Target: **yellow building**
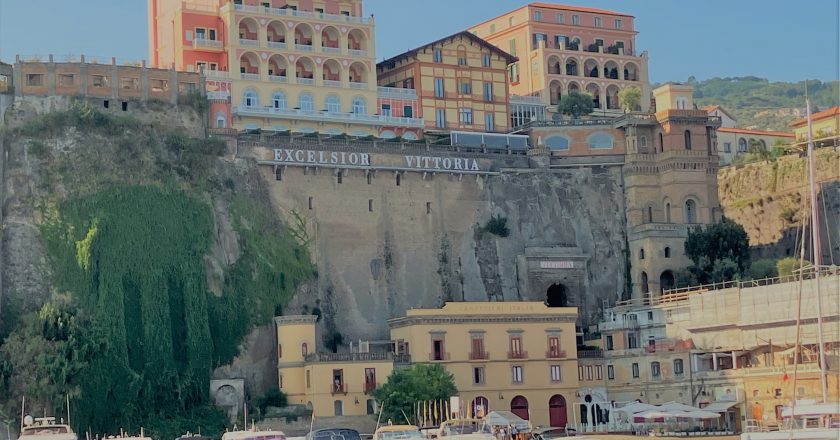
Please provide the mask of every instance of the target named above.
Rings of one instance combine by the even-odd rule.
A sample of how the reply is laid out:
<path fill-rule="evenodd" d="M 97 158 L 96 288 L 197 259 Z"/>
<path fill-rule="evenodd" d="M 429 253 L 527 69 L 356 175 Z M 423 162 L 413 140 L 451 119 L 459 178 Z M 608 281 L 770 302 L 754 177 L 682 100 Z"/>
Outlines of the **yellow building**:
<path fill-rule="evenodd" d="M 486 411 L 502 410 L 511 411 L 535 425 L 564 426 L 571 421 L 571 403 L 576 401 L 578 386 L 575 328 L 577 309 L 572 307 L 550 308 L 543 303 L 531 302 L 460 302 L 447 304 L 441 309 L 410 309 L 404 317 L 390 320 L 391 338 L 396 344 L 398 352 L 409 355 L 412 363 L 441 363 L 453 376 L 466 414 L 473 414 L 475 407 L 479 405 Z"/>
<path fill-rule="evenodd" d="M 840 139 L 840 106 L 836 106 L 829 109 L 816 113 L 812 115 L 812 127 L 813 139 L 816 146 L 835 146 L 839 144 L 838 139 Z M 806 141 L 808 128 L 807 119 L 803 118 L 796 121 L 792 124 L 795 136 L 797 141 Z"/>
<path fill-rule="evenodd" d="M 416 90 L 420 108 L 418 117 L 423 118 L 427 129 L 493 132 L 507 132 L 509 128 L 509 96 L 506 72 L 508 67 L 516 58 L 470 33 L 463 31 L 390 58 L 377 64 L 377 78 L 380 86 Z"/>

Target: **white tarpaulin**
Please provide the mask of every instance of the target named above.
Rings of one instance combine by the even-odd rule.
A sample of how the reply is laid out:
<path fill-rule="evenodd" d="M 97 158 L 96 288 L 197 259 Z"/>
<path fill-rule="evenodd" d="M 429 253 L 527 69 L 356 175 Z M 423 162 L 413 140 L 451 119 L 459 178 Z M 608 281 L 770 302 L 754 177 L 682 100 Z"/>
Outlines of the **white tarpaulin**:
<path fill-rule="evenodd" d="M 646 404 L 638 402 L 634 402 L 623 407 L 615 409 L 619 412 L 623 412 L 626 414 L 630 415 L 646 411 L 655 410 L 658 408 L 653 405 Z"/>
<path fill-rule="evenodd" d="M 515 414 L 509 411 L 492 411 L 484 419 L 486 424 L 492 426 L 508 426 L 513 425 L 519 430 L 528 430 L 530 427 L 529 422 L 521 418 Z"/>

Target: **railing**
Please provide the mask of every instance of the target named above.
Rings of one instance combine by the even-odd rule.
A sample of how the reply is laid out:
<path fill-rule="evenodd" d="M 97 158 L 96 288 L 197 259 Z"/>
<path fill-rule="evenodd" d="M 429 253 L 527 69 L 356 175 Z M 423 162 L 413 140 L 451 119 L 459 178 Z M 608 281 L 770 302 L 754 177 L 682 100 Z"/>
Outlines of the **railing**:
<path fill-rule="evenodd" d="M 610 321 L 606 322 L 599 323 L 599 330 L 607 330 L 630 329 L 639 329 L 639 324 L 638 320 L 627 319 L 627 320 Z"/>
<path fill-rule="evenodd" d="M 510 104 L 543 104 L 541 96 L 529 96 L 512 95 L 510 98 Z"/>
<path fill-rule="evenodd" d="M 287 45 L 285 42 L 281 42 L 269 41 L 268 40 L 267 45 L 269 48 L 286 49 Z"/>
<path fill-rule="evenodd" d="M 309 78 L 297 77 L 296 79 L 296 83 L 300 84 L 309 85 L 313 85 L 315 84 L 315 80 L 313 78 Z"/>
<path fill-rule="evenodd" d="M 303 51 L 313 51 L 313 46 L 310 44 L 297 44 L 297 42 L 294 46 L 296 50 Z"/>
<path fill-rule="evenodd" d="M 241 38 L 239 39 L 240 45 L 247 46 L 259 46 L 259 41 L 250 39 Z"/>
<path fill-rule="evenodd" d="M 206 78 L 215 79 L 229 79 L 230 75 L 230 72 L 226 71 L 212 70 L 208 70 L 204 69 L 203 74 Z"/>
<path fill-rule="evenodd" d="M 564 119 L 545 121 L 529 121 L 522 125 L 521 128 L 544 127 L 554 127 L 577 126 L 595 126 L 612 125 L 614 120 L 610 118 L 576 119 L 570 119 L 564 118 Z"/>
<path fill-rule="evenodd" d="M 563 350 L 547 350 L 546 353 L 546 358 L 549 359 L 561 359 L 566 358 L 566 352 Z"/>
<path fill-rule="evenodd" d="M 269 80 L 273 82 L 280 82 L 284 83 L 288 82 L 288 77 L 286 76 L 273 75 L 269 75 Z"/>
<path fill-rule="evenodd" d="M 321 46 L 321 51 L 325 53 L 330 53 L 339 54 L 341 53 L 341 49 L 337 47 Z"/>
<path fill-rule="evenodd" d="M 417 99 L 417 94 L 415 89 L 404 88 L 388 87 L 378 87 L 377 91 L 380 97 L 389 97 L 405 99 Z"/>
<path fill-rule="evenodd" d="M 430 353 L 429 356 L 429 360 L 432 361 L 446 361 L 450 360 L 450 353 L 446 352 L 447 353 Z"/>
<path fill-rule="evenodd" d="M 378 385 L 377 383 L 367 382 L 365 382 L 364 387 L 364 394 L 369 395 L 367 394 L 372 394 L 376 389 Z"/>
<path fill-rule="evenodd" d="M 664 290 L 663 295 L 679 293 L 692 293 L 696 291 L 701 291 L 718 290 L 730 288 L 746 288 L 772 285 L 799 281 L 800 276 L 797 272 L 796 274 L 754 280 L 740 281 L 737 280 L 708 284 L 677 288 Z M 813 279 L 816 272 L 813 266 L 801 269 L 802 275 L 802 279 L 807 280 Z M 820 266 L 820 273 L 824 276 L 833 274 L 831 266 Z"/>
<path fill-rule="evenodd" d="M 230 98 L 230 93 L 225 91 L 209 91 L 211 92 L 207 92 L 207 99 L 210 100 L 226 100 Z"/>
<path fill-rule="evenodd" d="M 349 54 L 353 56 L 367 56 L 367 52 L 366 50 L 350 49 L 349 50 Z"/>
<path fill-rule="evenodd" d="M 261 115 L 281 117 L 293 117 L 307 119 L 336 121 L 352 123 L 365 123 L 379 125 L 387 125 L 417 127 L 423 127 L 425 123 L 423 119 L 352 113 L 291 109 L 281 108 L 248 106 L 240 105 L 233 108 L 234 113 L 253 115 Z"/>
<path fill-rule="evenodd" d="M 684 235 L 688 234 L 687 225 L 674 223 L 647 223 L 634 226 L 632 232 L 636 234 L 655 231 L 676 233 Z"/>
<path fill-rule="evenodd" d="M 318 13 L 307 11 L 292 10 L 287 8 L 276 8 L 235 4 L 234 9 L 238 11 L 261 14 L 284 16 L 289 16 L 305 18 L 319 18 L 323 20 L 361 24 L 368 24 L 371 20 L 366 17 L 361 17 L 322 13 Z"/>
<path fill-rule="evenodd" d="M 339 80 L 328 80 L 324 79 L 323 82 L 324 86 L 329 87 L 334 87 L 341 88 L 343 83 Z"/>
<path fill-rule="evenodd" d="M 244 80 L 260 80 L 260 74 L 250 73 L 240 73 L 240 78 Z"/>
<path fill-rule="evenodd" d="M 368 83 L 364 82 L 350 82 L 349 84 L 350 88 L 357 89 L 367 89 L 368 87 Z"/>
<path fill-rule="evenodd" d="M 396 355 L 392 352 L 369 352 L 367 353 L 314 353 L 310 354 L 305 357 L 306 362 L 361 362 L 384 361 L 389 361 L 394 360 Z"/>
<path fill-rule="evenodd" d="M 520 350 L 521 351 L 509 351 L 507 354 L 508 359 L 527 359 L 528 357 L 528 353 L 529 352 Z"/>
<path fill-rule="evenodd" d="M 214 40 L 197 38 L 193 40 L 193 47 L 196 48 L 203 47 L 216 48 L 220 49 L 223 48 L 223 42 L 220 40 Z"/>
<path fill-rule="evenodd" d="M 603 351 L 599 349 L 595 350 L 578 350 L 577 355 L 578 359 L 602 358 L 603 358 Z"/>
<path fill-rule="evenodd" d="M 331 394 L 334 395 L 338 394 L 342 394 L 346 395 L 348 392 L 346 383 L 336 384 L 335 383 L 331 383 Z"/>
<path fill-rule="evenodd" d="M 482 352 L 470 352 L 469 355 L 469 359 L 472 360 L 485 360 L 489 359 L 489 353 L 485 351 L 480 351 Z"/>

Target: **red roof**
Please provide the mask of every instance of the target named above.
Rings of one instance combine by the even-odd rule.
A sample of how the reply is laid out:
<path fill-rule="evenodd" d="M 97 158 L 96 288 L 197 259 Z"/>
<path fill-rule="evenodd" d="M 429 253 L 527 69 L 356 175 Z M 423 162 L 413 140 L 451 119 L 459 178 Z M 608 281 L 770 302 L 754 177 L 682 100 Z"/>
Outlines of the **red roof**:
<path fill-rule="evenodd" d="M 785 132 L 771 131 L 755 130 L 732 128 L 720 128 L 716 131 L 727 133 L 735 133 L 748 134 L 762 136 L 766 136 L 785 137 L 794 138 L 794 134 Z"/>
<path fill-rule="evenodd" d="M 832 117 L 840 115 L 840 106 L 836 106 L 826 110 L 816 113 L 812 115 L 812 121 L 815 121 Z M 795 121 L 791 124 L 794 127 L 798 127 L 803 126 L 807 124 L 807 118 L 803 118 Z"/>
<path fill-rule="evenodd" d="M 592 8 L 559 4 L 534 2 L 536 3 L 531 3 L 527 6 L 560 10 L 564 10 L 580 12 L 599 14 L 629 17 L 634 17 L 631 15 L 614 11 Z"/>

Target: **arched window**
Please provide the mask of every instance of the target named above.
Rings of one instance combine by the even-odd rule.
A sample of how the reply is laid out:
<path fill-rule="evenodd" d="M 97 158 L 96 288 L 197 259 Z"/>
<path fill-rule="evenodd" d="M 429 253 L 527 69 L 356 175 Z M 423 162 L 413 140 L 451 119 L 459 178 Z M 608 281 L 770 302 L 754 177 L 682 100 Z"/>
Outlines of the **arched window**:
<path fill-rule="evenodd" d="M 287 109 L 287 104 L 286 95 L 281 91 L 277 91 L 272 94 L 272 107 L 276 109 Z"/>
<path fill-rule="evenodd" d="M 554 135 L 549 137 L 545 139 L 545 146 L 551 150 L 568 150 L 570 146 L 569 139 L 564 136 Z"/>
<path fill-rule="evenodd" d="M 303 357 L 305 358 L 308 354 L 308 344 L 305 342 L 304 341 L 301 345 L 301 352 Z"/>
<path fill-rule="evenodd" d="M 243 95 L 244 106 L 249 107 L 255 107 L 259 105 L 259 99 L 258 95 L 255 90 L 250 89 L 246 89 Z"/>
<path fill-rule="evenodd" d="M 666 222 L 669 223 L 671 222 L 671 206 L 670 202 L 666 202 L 665 205 L 665 212 Z"/>
<path fill-rule="evenodd" d="M 664 152 L 664 138 L 662 133 L 659 133 L 659 146 L 660 152 Z"/>
<path fill-rule="evenodd" d="M 647 141 L 646 136 L 641 136 L 639 142 L 639 144 L 641 148 L 645 148 L 646 146 Z"/>
<path fill-rule="evenodd" d="M 308 93 L 302 93 L 299 97 L 298 107 L 303 111 L 314 111 L 314 103 L 312 95 Z"/>
<path fill-rule="evenodd" d="M 331 95 L 326 98 L 326 108 L 328 112 L 338 113 L 341 112 L 341 105 L 340 98 L 335 95 Z"/>
<path fill-rule="evenodd" d="M 394 131 L 390 130 L 385 130 L 380 133 L 379 137 L 385 139 L 392 139 L 397 137 L 396 133 Z"/>
<path fill-rule="evenodd" d="M 694 200 L 690 199 L 685 202 L 685 223 L 692 224 L 696 222 L 696 204 Z"/>
<path fill-rule="evenodd" d="M 691 134 L 690 130 L 685 130 L 684 135 L 685 145 L 685 149 L 687 150 L 691 150 Z"/>
<path fill-rule="evenodd" d="M 417 135 L 413 132 L 404 132 L 402 136 L 404 140 L 416 140 L 418 139 Z"/>
<path fill-rule="evenodd" d="M 218 112 L 216 115 L 216 128 L 226 128 L 226 123 L 227 119 L 225 113 L 223 112 Z"/>
<path fill-rule="evenodd" d="M 641 288 L 642 293 L 645 294 L 649 293 L 648 278 L 648 277 L 647 273 L 643 271 L 641 274 L 640 280 Z"/>
<path fill-rule="evenodd" d="M 593 134 L 589 136 L 588 140 L 588 144 L 590 149 L 609 149 L 613 148 L 613 137 L 605 133 L 599 132 Z"/>
<path fill-rule="evenodd" d="M 665 258 L 670 258 L 671 256 L 671 248 L 669 247 L 665 247 L 664 250 L 664 254 Z"/>
<path fill-rule="evenodd" d="M 366 105 L 366 101 L 361 97 L 357 97 L 353 99 L 352 106 L 352 112 L 358 114 L 367 114 Z"/>
<path fill-rule="evenodd" d="M 639 252 L 639 258 L 640 260 L 644 260 L 645 258 L 645 253 L 644 248 L 641 248 Z"/>
<path fill-rule="evenodd" d="M 747 142 L 745 138 L 739 138 L 738 143 L 738 153 L 743 153 L 747 152 Z"/>
<path fill-rule="evenodd" d="M 651 376 L 655 378 L 656 378 L 660 377 L 661 373 L 661 369 L 660 364 L 658 361 L 653 361 L 655 362 L 651 362 Z"/>
<path fill-rule="evenodd" d="M 674 359 L 673 362 L 673 371 L 674 375 L 682 375 L 684 372 L 683 360 L 681 359 Z"/>
<path fill-rule="evenodd" d="M 647 222 L 649 223 L 653 223 L 653 217 L 652 206 L 648 206 L 647 211 Z"/>

